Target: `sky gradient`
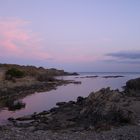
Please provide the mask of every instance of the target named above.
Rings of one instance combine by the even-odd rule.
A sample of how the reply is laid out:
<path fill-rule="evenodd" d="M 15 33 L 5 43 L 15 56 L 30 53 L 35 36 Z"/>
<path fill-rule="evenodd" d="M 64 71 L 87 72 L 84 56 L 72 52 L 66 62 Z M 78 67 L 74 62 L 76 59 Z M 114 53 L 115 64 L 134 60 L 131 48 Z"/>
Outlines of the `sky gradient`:
<path fill-rule="evenodd" d="M 116 71 L 117 72 L 140 72 L 140 1 L 138 0 L 0 0 L 0 63 L 12 63 L 28 65 L 32 65 L 48 67 L 54 67 L 60 69 L 64 69 L 67 71 L 73 71 L 106 72 Z"/>

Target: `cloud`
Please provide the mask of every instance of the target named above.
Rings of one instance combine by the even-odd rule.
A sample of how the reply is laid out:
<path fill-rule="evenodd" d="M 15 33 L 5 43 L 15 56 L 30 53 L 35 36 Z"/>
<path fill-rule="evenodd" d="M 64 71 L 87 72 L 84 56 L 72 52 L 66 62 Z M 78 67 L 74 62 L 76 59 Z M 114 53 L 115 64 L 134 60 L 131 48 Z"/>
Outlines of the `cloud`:
<path fill-rule="evenodd" d="M 120 59 L 108 59 L 110 58 L 102 60 L 102 62 L 108 63 L 112 64 L 111 63 L 119 64 L 123 63 L 121 64 L 130 64 L 135 65 L 136 64 L 140 64 L 140 60 L 138 59 L 139 60 L 134 59 L 126 60 L 122 59 L 124 60 Z"/>
<path fill-rule="evenodd" d="M 30 60 L 28 59 L 35 60 L 46 60 L 51 58 L 51 55 L 42 48 L 43 43 L 42 42 L 40 37 L 34 32 L 28 29 L 27 26 L 31 23 L 28 21 L 15 18 L 0 18 L 0 58 L 17 59 Z"/>
<path fill-rule="evenodd" d="M 109 53 L 105 55 L 108 56 L 109 56 L 122 59 L 132 59 L 130 60 L 140 59 L 140 51 L 121 51 L 123 52 Z"/>
<path fill-rule="evenodd" d="M 104 60 L 102 60 L 103 62 L 108 63 L 114 63 L 119 64 L 123 63 L 121 64 L 126 64 L 139 65 L 140 63 L 140 52 L 138 49 L 137 51 L 135 50 L 131 51 L 124 51 L 109 53 L 105 55 Z"/>

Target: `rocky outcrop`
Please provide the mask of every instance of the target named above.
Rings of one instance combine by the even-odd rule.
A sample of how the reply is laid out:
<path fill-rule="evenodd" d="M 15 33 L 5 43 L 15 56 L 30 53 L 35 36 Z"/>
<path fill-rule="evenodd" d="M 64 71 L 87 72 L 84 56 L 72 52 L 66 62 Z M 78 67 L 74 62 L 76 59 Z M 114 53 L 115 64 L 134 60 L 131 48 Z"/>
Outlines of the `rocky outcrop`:
<path fill-rule="evenodd" d="M 126 86 L 124 87 L 126 94 L 126 95 L 131 96 L 140 96 L 140 78 L 135 78 L 137 79 L 133 79 L 126 82 Z"/>
<path fill-rule="evenodd" d="M 83 120 L 86 124 L 89 123 L 89 125 L 97 126 L 104 125 L 120 125 L 122 124 L 134 122 L 134 115 L 132 110 L 128 109 L 128 107 L 124 107 L 123 104 L 123 100 L 124 98 L 122 94 L 117 90 L 110 90 L 110 88 L 105 88 L 107 89 L 102 89 L 99 91 L 95 93 L 94 92 L 90 94 L 86 100 L 86 104 L 82 110 L 81 111 L 79 116 L 83 118 L 82 122 Z"/>
<path fill-rule="evenodd" d="M 31 127 L 35 130 L 41 129 L 46 130 L 60 130 L 65 129 L 76 130 L 87 130 L 91 129 L 98 130 L 105 130 L 110 129 L 115 126 L 120 126 L 126 124 L 132 124 L 136 123 L 136 119 L 135 115 L 136 115 L 132 107 L 131 106 L 131 99 L 123 95 L 123 93 L 122 93 L 117 90 L 110 90 L 110 88 L 106 88 L 95 93 L 93 92 L 87 97 L 88 98 L 78 97 L 76 102 L 72 101 L 66 102 L 68 103 L 64 102 L 57 103 L 57 107 L 51 109 L 51 110 L 42 112 L 37 114 L 36 113 L 29 116 L 26 116 L 15 119 L 11 118 L 8 120 L 12 121 L 15 126 L 22 127 Z"/>

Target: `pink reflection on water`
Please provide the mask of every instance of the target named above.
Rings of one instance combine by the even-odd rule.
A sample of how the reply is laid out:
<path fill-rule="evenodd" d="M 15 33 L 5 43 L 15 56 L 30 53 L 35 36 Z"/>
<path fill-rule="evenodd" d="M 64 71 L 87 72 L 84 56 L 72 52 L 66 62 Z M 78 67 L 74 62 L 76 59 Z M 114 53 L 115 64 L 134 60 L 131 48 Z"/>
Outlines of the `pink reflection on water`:
<path fill-rule="evenodd" d="M 61 86 L 56 89 L 58 90 L 53 90 L 48 92 L 36 93 L 25 97 L 22 101 L 25 103 L 26 103 L 26 107 L 20 110 L 14 112 L 6 110 L 2 110 L 0 113 L 0 121 L 5 120 L 10 117 L 17 117 L 26 115 L 31 114 L 35 112 L 40 112 L 44 110 L 48 110 L 53 107 L 55 107 L 56 103 L 59 102 L 74 100 L 76 100 L 78 96 L 82 96 L 85 97 L 89 95 L 92 91 L 96 91 L 102 88 L 109 87 L 110 87 L 113 89 L 121 89 L 121 87 L 125 85 L 126 81 L 127 81 L 132 78 L 132 76 L 128 76 L 117 78 L 107 78 L 107 79 L 99 77 L 95 78 L 75 78 L 75 76 L 70 76 L 66 77 L 63 77 L 61 78 L 80 81 L 83 83 L 81 84 L 70 84 L 65 86 Z"/>

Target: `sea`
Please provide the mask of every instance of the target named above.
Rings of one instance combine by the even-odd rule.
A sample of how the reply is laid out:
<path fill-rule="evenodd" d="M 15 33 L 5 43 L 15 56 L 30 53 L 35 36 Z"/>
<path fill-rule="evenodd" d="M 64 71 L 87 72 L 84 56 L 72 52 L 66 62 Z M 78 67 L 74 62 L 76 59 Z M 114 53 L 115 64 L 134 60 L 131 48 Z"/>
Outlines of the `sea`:
<path fill-rule="evenodd" d="M 71 84 L 59 86 L 58 85 L 57 89 L 45 92 L 43 92 L 31 94 L 27 96 L 22 99 L 21 98 L 22 102 L 26 104 L 25 108 L 19 109 L 21 110 L 10 111 L 5 107 L 1 108 L 0 113 L 0 124 L 4 124 L 8 122 L 7 119 L 10 117 L 18 117 L 33 114 L 34 112 L 38 113 L 44 111 L 44 110 L 48 110 L 54 107 L 55 107 L 57 102 L 66 102 L 71 100 L 76 101 L 76 100 L 78 96 L 87 97 L 91 92 L 95 92 L 101 89 L 101 88 L 105 88 L 109 87 L 112 89 L 118 89 L 122 92 L 123 88 L 128 80 L 140 77 L 140 72 L 114 72 L 79 72 L 79 75 L 75 76 L 63 76 L 55 77 L 59 79 L 70 80 L 80 81 L 82 83 L 80 84 Z M 112 77 L 108 78 L 104 78 L 104 76 L 124 76 L 115 78 Z M 93 76 L 97 76 L 98 77 L 93 77 Z"/>

